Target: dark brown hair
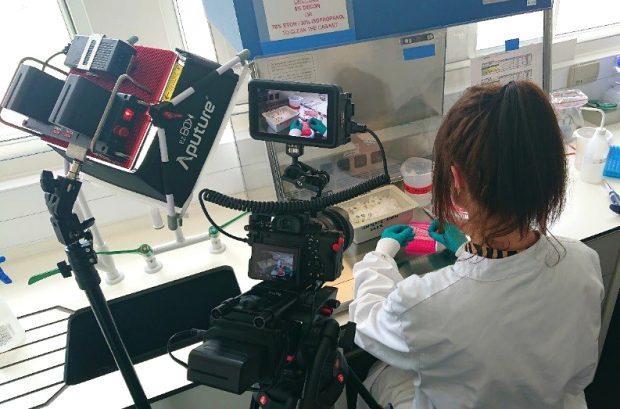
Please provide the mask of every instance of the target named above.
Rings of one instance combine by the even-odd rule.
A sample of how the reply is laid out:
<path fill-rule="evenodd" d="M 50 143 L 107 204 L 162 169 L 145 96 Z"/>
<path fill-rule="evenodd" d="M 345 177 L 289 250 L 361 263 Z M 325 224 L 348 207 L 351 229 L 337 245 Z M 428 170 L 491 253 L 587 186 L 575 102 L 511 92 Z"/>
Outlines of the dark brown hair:
<path fill-rule="evenodd" d="M 479 214 L 470 215 L 471 226 L 483 235 L 486 244 L 500 236 L 519 230 L 522 236 L 531 228 L 546 235 L 548 227 L 562 211 L 564 204 L 567 173 L 565 156 L 561 133 L 554 111 L 545 93 L 531 81 L 516 81 L 503 86 L 495 85 L 470 87 L 448 112 L 439 129 L 434 146 L 433 199 L 434 212 L 440 221 L 454 222 L 458 219 L 457 212 L 452 203 L 453 176 L 450 167 L 454 165 L 460 169 L 467 184 L 471 200 L 480 208 Z"/>

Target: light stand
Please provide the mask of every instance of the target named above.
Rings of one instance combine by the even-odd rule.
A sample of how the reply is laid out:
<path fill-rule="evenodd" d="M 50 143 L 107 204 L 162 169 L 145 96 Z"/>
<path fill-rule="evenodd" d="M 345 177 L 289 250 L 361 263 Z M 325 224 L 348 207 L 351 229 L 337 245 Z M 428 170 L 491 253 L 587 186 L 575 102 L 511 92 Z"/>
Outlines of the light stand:
<path fill-rule="evenodd" d="M 137 409 L 150 409 L 150 405 L 135 371 L 133 364 L 117 328 L 100 285 L 101 279 L 95 267 L 97 256 L 93 246 L 93 235 L 90 229 L 96 220 L 92 217 L 80 222 L 77 214 L 73 212 L 82 184 L 79 178 L 81 167 L 87 158 L 88 148 L 70 144 L 67 149 L 67 155 L 74 159 L 69 168 L 65 177 L 61 176 L 56 177 L 49 171 L 42 172 L 40 181 L 53 228 L 59 242 L 64 245 L 68 260 L 58 263 L 58 267 L 63 277 L 68 278 L 73 273 L 80 289 L 84 291 L 106 342 L 121 373 Z M 149 108 L 155 126 L 159 126 L 158 132 L 161 154 L 165 190 L 168 207 L 168 222 L 171 230 L 178 230 L 178 217 L 174 205 L 174 198 L 170 191 L 170 182 L 167 178 L 168 154 L 165 131 L 161 126 L 164 121 L 172 119 L 177 114 L 169 111 L 193 94 L 196 90 L 206 86 L 212 81 L 239 63 L 245 63 L 250 54 L 244 49 L 239 55 L 212 72 L 168 102 L 158 103 Z M 123 74 L 117 80 L 90 145 L 92 151 L 106 121 L 114 99 L 122 83 L 127 80 L 139 86 L 130 76 Z M 180 241 L 185 241 L 179 229 Z M 227 113 L 232 109 L 229 105 Z"/>
<path fill-rule="evenodd" d="M 43 171 L 41 175 L 41 186 L 45 194 L 45 201 L 50 215 L 50 219 L 58 241 L 65 246 L 65 250 L 69 263 L 63 261 L 57 264 L 64 278 L 70 277 L 72 270 L 79 288 L 85 292 L 95 317 L 107 344 L 128 388 L 136 407 L 140 409 L 149 409 L 150 405 L 138 378 L 129 355 L 121 338 L 102 291 L 100 287 L 101 279 L 94 266 L 97 262 L 97 257 L 92 244 L 93 236 L 89 229 L 94 223 L 94 217 L 80 222 L 78 216 L 72 211 L 81 187 L 81 183 L 77 178 L 79 171 L 79 166 L 75 161 L 66 177 L 56 177 L 49 171 Z"/>

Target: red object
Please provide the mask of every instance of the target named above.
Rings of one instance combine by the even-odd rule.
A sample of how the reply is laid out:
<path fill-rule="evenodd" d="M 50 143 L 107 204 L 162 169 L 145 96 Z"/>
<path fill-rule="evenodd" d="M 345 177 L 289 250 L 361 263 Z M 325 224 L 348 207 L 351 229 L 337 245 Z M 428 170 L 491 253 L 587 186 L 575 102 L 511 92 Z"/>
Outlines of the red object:
<path fill-rule="evenodd" d="M 404 187 L 404 189 L 408 192 L 412 194 L 425 194 L 431 192 L 432 188 L 432 184 L 427 185 L 429 186 L 419 187 L 413 187 L 403 183 Z"/>
<path fill-rule="evenodd" d="M 129 136 L 130 132 L 128 128 L 123 126 L 116 125 L 113 129 L 113 134 L 120 137 L 125 138 Z"/>
<path fill-rule="evenodd" d="M 259 399 L 259 404 L 264 407 L 265 406 L 267 405 L 268 401 L 268 397 L 265 395 L 261 395 Z"/>
<path fill-rule="evenodd" d="M 319 312 L 322 316 L 328 317 L 332 315 L 333 311 L 334 310 L 330 307 L 329 307 L 325 306 L 327 307 L 322 307 Z"/>
<path fill-rule="evenodd" d="M 134 118 L 135 114 L 135 113 L 131 108 L 127 108 L 123 111 L 122 115 L 122 119 L 125 121 L 129 122 Z"/>
<path fill-rule="evenodd" d="M 289 364 L 293 362 L 295 358 L 294 355 L 287 355 L 286 358 L 286 363 Z"/>
<path fill-rule="evenodd" d="M 341 373 L 339 373 L 336 378 L 337 380 L 340 384 L 344 383 L 345 379 L 343 374 Z"/>
<path fill-rule="evenodd" d="M 332 249 L 335 253 L 336 252 L 340 251 L 344 244 L 344 238 L 342 237 L 340 237 L 337 241 L 336 243 L 332 244 Z"/>
<path fill-rule="evenodd" d="M 169 120 L 173 120 L 182 118 L 184 114 L 172 112 L 166 111 L 161 115 L 166 119 Z"/>
<path fill-rule="evenodd" d="M 314 132 L 313 131 L 310 127 L 307 121 L 302 121 L 302 130 L 301 135 L 306 137 L 309 136 L 313 135 Z"/>
<path fill-rule="evenodd" d="M 422 255 L 431 254 L 436 252 L 436 241 L 429 236 L 428 229 L 431 222 L 423 222 L 413 221 L 409 223 L 414 231 L 414 239 L 408 243 L 405 248 L 405 252 L 410 255 Z"/>

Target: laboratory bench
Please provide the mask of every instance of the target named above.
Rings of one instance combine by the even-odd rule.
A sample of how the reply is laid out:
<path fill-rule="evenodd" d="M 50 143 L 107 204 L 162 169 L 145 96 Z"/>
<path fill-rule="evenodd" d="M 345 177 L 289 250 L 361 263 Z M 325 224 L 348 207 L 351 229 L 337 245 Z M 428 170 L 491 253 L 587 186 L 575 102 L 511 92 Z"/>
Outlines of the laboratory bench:
<path fill-rule="evenodd" d="M 57 275 L 31 286 L 27 285 L 27 277 L 53 268 L 56 262 L 64 259 L 63 249 L 54 239 L 45 242 L 5 250 L 7 262 L 2 265 L 15 281 L 13 285 L 0 287 L 0 293 L 7 301 L 15 313 L 20 316 L 57 306 L 62 308 L 52 310 L 59 323 L 37 330 L 37 339 L 50 337 L 46 350 L 55 352 L 30 361 L 19 369 L 9 363 L 28 358 L 22 349 L 0 355 L 0 402 L 6 398 L 62 381 L 66 324 L 67 311 L 74 310 L 87 306 L 86 298 L 73 279 L 63 279 Z M 607 297 L 603 306 L 603 325 L 600 343 L 605 339 L 620 285 L 620 216 L 608 210 L 609 199 L 603 186 L 583 183 L 573 165 L 571 156 L 568 192 L 565 210 L 550 230 L 554 235 L 581 240 L 596 250 L 600 255 Z M 227 250 L 220 254 L 210 254 L 207 241 L 157 256 L 164 268 L 155 274 L 145 274 L 143 257 L 132 255 L 122 255 L 114 258 L 120 270 L 125 274 L 124 280 L 114 285 L 102 284 L 102 289 L 107 299 L 112 299 L 227 264 L 233 268 L 242 292 L 251 288 L 257 281 L 248 278 L 246 269 L 251 250 L 246 244 L 223 238 Z M 135 365 L 136 369 L 147 396 L 166 398 L 152 408 L 195 408 L 201 402 L 220 402 L 223 398 L 227 402 L 226 407 L 246 407 L 249 401 L 249 394 L 238 396 L 204 387 L 193 388 L 186 379 L 186 370 L 164 355 Z M 77 385 L 68 387 L 54 399 L 49 408 L 87 407 L 92 408 L 123 408 L 131 405 L 131 398 L 120 375 L 117 371 Z M 164 230 L 151 230 L 149 221 L 146 217 L 100 228 L 111 249 L 134 248 L 142 243 L 159 244 L 172 240 L 172 234 Z M 346 307 L 353 297 L 352 265 L 374 247 L 375 240 L 350 247 L 345 256 L 344 269 L 340 278 L 331 284 L 338 288 L 338 299 L 343 303 L 336 317 L 341 323 L 347 320 Z M 398 254 L 397 259 L 403 275 L 420 274 L 437 269 L 454 262 L 454 257 L 445 251 L 427 256 L 414 258 Z M 25 408 L 43 402 L 63 385 L 59 384 L 19 400 L 0 404 L 1 409 Z M 208 225 L 198 205 L 191 205 L 189 221 L 183 224 L 186 236 L 206 232 Z M 213 207 L 212 213 L 216 221 L 222 222 L 236 215 L 234 211 Z M 233 234 L 243 236 L 244 218 L 226 228 Z M 24 382 L 6 382 L 24 375 L 52 367 Z M 620 144 L 620 124 L 608 127 L 614 134 L 614 144 Z M 429 220 L 420 209 L 415 209 L 414 220 Z M 620 179 L 607 179 L 616 191 L 620 192 Z M 181 359 L 186 359 L 191 346 L 176 352 Z"/>

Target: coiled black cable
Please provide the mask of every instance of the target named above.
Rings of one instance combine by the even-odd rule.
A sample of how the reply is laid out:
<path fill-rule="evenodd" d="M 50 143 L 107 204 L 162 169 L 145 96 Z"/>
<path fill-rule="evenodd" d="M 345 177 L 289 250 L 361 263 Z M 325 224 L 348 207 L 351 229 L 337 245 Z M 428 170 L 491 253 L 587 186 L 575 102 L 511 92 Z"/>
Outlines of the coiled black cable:
<path fill-rule="evenodd" d="M 254 201 L 235 198 L 209 189 L 204 189 L 199 192 L 199 201 L 202 209 L 209 222 L 223 235 L 238 241 L 247 242 L 247 239 L 237 237 L 226 232 L 217 225 L 210 216 L 206 207 L 205 201 L 213 203 L 230 209 L 264 215 L 280 215 L 307 212 L 316 212 L 339 203 L 345 202 L 379 187 L 389 184 L 391 180 L 388 171 L 386 154 L 383 145 L 375 132 L 368 129 L 363 125 L 355 124 L 354 132 L 369 132 L 379 146 L 383 161 L 384 174 L 370 179 L 348 189 L 326 196 L 303 201 Z"/>

